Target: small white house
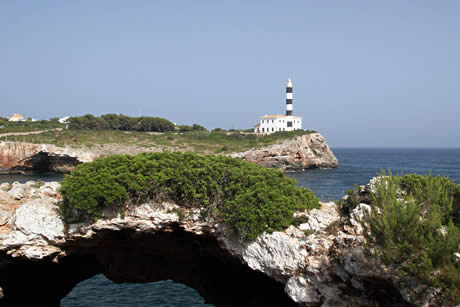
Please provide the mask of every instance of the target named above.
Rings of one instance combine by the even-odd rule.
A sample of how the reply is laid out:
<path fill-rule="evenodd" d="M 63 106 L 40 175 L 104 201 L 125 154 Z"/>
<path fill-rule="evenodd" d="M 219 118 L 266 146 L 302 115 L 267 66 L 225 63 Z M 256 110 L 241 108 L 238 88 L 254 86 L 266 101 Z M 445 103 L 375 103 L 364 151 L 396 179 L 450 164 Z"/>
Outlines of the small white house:
<path fill-rule="evenodd" d="M 302 129 L 302 118 L 298 116 L 289 115 L 291 116 L 283 115 L 267 115 L 260 117 L 260 123 L 254 126 L 254 133 L 272 133 L 280 131 L 292 131 Z"/>
<path fill-rule="evenodd" d="M 68 123 L 67 121 L 70 117 L 71 116 L 66 116 L 58 119 L 59 123 L 67 124 Z"/>
<path fill-rule="evenodd" d="M 254 133 L 264 133 L 268 134 L 280 131 L 291 131 L 298 130 L 302 129 L 302 117 L 292 115 L 293 110 L 292 106 L 293 98 L 293 87 L 291 79 L 289 77 L 286 87 L 286 115 L 265 115 L 260 118 L 260 122 L 254 126 Z"/>
<path fill-rule="evenodd" d="M 8 119 L 11 123 L 12 122 L 24 121 L 24 116 L 20 114 L 14 114 Z"/>

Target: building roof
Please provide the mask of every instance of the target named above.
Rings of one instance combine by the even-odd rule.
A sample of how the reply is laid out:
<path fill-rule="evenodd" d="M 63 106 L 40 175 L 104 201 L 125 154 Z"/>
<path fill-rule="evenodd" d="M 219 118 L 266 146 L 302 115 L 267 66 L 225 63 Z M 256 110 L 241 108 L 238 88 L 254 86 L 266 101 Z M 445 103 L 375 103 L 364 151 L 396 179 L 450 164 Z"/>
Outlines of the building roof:
<path fill-rule="evenodd" d="M 260 123 L 258 123 L 253 126 L 253 127 L 258 128 L 256 127 L 260 127 Z"/>
<path fill-rule="evenodd" d="M 301 118 L 303 117 L 296 116 L 290 115 L 292 116 L 282 115 L 265 115 L 260 117 L 261 119 L 270 118 L 279 118 L 288 117 L 297 118 Z"/>
<path fill-rule="evenodd" d="M 20 121 L 24 120 L 24 119 L 23 115 L 19 114 L 13 114 L 9 119 L 9 121 Z"/>

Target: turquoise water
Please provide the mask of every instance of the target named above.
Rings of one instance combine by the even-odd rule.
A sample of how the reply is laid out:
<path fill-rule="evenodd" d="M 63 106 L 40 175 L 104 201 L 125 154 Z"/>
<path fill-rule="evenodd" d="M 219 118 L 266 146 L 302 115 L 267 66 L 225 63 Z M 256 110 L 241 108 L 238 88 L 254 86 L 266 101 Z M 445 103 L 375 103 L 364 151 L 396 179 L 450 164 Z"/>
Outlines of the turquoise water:
<path fill-rule="evenodd" d="M 431 172 L 435 175 L 447 176 L 460 185 L 460 149 L 347 149 L 339 148 L 333 150 L 340 162 L 340 166 L 335 169 L 312 170 L 296 173 L 287 173 L 290 177 L 295 178 L 300 186 L 310 188 L 321 200 L 332 200 L 341 198 L 346 190 L 352 188 L 354 184 L 365 184 L 382 169 L 389 170 L 398 175 L 411 173 L 426 174 Z M 61 307 L 75 307 L 98 306 L 102 307 L 117 306 L 207 306 L 197 292 L 181 284 L 165 281 L 143 284 L 116 284 L 108 280 L 102 275 L 98 275 L 77 285 L 68 296 L 61 301 Z M 37 178 L 23 175 L 0 175 L 0 182 L 25 181 Z M 38 178 L 42 180 L 61 180 L 62 176 L 49 175 Z"/>

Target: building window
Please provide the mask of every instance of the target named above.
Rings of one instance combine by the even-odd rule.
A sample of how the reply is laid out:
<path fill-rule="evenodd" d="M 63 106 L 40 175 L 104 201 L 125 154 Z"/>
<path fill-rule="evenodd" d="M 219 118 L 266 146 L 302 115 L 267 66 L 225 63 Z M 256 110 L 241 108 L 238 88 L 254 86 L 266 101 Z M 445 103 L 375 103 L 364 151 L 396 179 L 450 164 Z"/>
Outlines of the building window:
<path fill-rule="evenodd" d="M 262 128 L 262 132 L 264 132 L 264 128 Z"/>
<path fill-rule="evenodd" d="M 272 126 L 272 131 L 273 133 L 274 129 Z"/>
<path fill-rule="evenodd" d="M 291 121 L 287 122 L 287 127 L 292 127 L 293 125 Z"/>

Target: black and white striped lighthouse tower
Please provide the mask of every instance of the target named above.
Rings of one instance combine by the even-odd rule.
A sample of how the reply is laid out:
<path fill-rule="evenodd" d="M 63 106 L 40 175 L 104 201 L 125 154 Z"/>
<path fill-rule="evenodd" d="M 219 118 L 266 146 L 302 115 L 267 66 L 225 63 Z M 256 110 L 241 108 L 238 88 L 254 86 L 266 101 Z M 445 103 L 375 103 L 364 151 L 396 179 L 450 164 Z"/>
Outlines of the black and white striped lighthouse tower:
<path fill-rule="evenodd" d="M 291 79 L 289 78 L 287 83 L 286 86 L 286 116 L 291 116 L 293 111 L 292 105 L 293 97 L 293 87 Z"/>

